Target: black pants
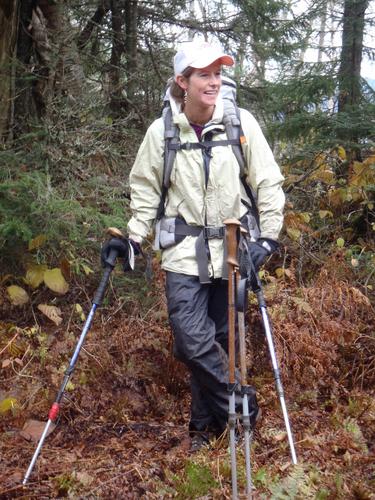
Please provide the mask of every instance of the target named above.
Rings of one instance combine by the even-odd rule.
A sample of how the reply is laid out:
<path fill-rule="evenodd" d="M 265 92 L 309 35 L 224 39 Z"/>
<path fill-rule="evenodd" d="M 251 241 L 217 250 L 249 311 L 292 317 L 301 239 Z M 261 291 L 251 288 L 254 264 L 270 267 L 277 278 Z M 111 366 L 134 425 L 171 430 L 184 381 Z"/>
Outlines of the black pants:
<path fill-rule="evenodd" d="M 225 428 L 227 423 L 229 399 L 228 386 L 228 282 L 220 279 L 204 285 L 200 284 L 199 277 L 167 272 L 166 288 L 169 316 L 174 336 L 174 348 L 175 356 L 187 365 L 191 373 L 191 391 L 192 397 L 190 431 L 212 431 L 219 435 Z M 258 408 L 254 390 L 249 396 L 249 408 L 250 420 L 254 423 Z M 236 393 L 236 405 L 238 412 L 242 413 L 240 389 L 239 384 Z"/>

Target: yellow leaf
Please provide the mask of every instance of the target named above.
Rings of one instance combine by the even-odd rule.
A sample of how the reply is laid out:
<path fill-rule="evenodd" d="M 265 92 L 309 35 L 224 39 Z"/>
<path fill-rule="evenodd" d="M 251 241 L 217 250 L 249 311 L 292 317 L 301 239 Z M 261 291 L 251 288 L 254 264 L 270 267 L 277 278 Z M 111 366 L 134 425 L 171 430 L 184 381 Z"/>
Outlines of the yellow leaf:
<path fill-rule="evenodd" d="M 283 278 L 284 274 L 284 269 L 282 268 L 277 268 L 275 271 L 276 276 L 280 279 Z"/>
<path fill-rule="evenodd" d="M 327 210 L 319 210 L 319 216 L 322 220 L 323 219 L 328 216 L 331 217 L 333 217 L 333 213 L 331 211 Z"/>
<path fill-rule="evenodd" d="M 292 301 L 296 304 L 298 308 L 308 313 L 313 313 L 313 310 L 311 306 L 306 301 L 301 298 L 297 297 L 291 297 Z"/>
<path fill-rule="evenodd" d="M 352 173 L 348 181 L 350 185 L 360 187 L 365 187 L 371 184 L 375 184 L 375 165 L 358 162 L 354 162 L 352 166 Z"/>
<path fill-rule="evenodd" d="M 301 231 L 299 229 L 291 228 L 287 228 L 287 233 L 290 238 L 295 241 L 298 241 L 301 235 Z"/>
<path fill-rule="evenodd" d="M 16 398 L 10 397 L 5 399 L 0 402 L 0 414 L 4 414 L 9 411 L 12 410 L 16 409 L 16 408 L 18 405 Z"/>
<path fill-rule="evenodd" d="M 311 218 L 309 213 L 305 212 L 301 212 L 300 215 L 304 222 L 308 224 L 310 222 Z"/>
<path fill-rule="evenodd" d="M 44 315 L 58 326 L 62 323 L 61 311 L 58 307 L 45 304 L 39 304 L 37 307 Z"/>
<path fill-rule="evenodd" d="M 65 389 L 68 391 L 73 391 L 75 389 L 75 385 L 69 380 L 67 384 L 66 385 Z"/>
<path fill-rule="evenodd" d="M 44 282 L 48 288 L 55 292 L 59 294 L 65 294 L 69 290 L 69 286 L 62 274 L 61 269 L 59 268 L 55 268 L 50 270 L 46 270 L 44 273 Z"/>
<path fill-rule="evenodd" d="M 40 234 L 37 236 L 29 241 L 28 250 L 31 251 L 35 249 L 39 249 L 44 244 L 47 239 L 47 238 L 45 234 Z"/>
<path fill-rule="evenodd" d="M 12 304 L 18 306 L 26 304 L 29 300 L 29 296 L 26 291 L 22 288 L 16 285 L 12 285 L 8 287 L 7 286 L 7 290 L 9 298 Z"/>
<path fill-rule="evenodd" d="M 86 275 L 89 275 L 90 274 L 95 272 L 88 266 L 82 263 L 81 265 Z"/>
<path fill-rule="evenodd" d="M 44 277 L 44 273 L 47 269 L 46 265 L 35 264 L 31 264 L 27 269 L 26 275 L 24 279 L 24 282 L 28 285 L 35 289 L 43 282 Z"/>
<path fill-rule="evenodd" d="M 81 321 L 85 321 L 86 317 L 80 304 L 76 303 L 75 306 L 75 310 L 76 312 L 79 316 L 81 320 Z"/>
<path fill-rule="evenodd" d="M 336 242 L 336 243 L 339 248 L 343 248 L 345 244 L 345 240 L 342 238 L 338 238 Z"/>
<path fill-rule="evenodd" d="M 341 146 L 338 146 L 337 149 L 337 153 L 340 159 L 344 161 L 346 160 L 346 153 L 345 149 Z"/>
<path fill-rule="evenodd" d="M 320 181 L 327 184 L 332 184 L 335 180 L 335 176 L 330 166 L 323 164 L 317 170 L 313 171 L 311 175 L 310 174 L 310 179 Z"/>

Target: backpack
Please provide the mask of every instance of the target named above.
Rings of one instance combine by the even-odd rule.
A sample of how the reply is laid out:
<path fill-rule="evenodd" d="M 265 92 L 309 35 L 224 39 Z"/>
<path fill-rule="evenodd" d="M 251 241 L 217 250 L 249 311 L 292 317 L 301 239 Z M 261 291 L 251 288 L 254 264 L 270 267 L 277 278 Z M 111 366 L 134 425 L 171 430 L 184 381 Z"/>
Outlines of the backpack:
<path fill-rule="evenodd" d="M 256 202 L 256 195 L 246 181 L 245 168 L 245 160 L 242 146 L 246 141 L 242 128 L 240 118 L 240 111 L 236 102 L 236 83 L 228 77 L 222 77 L 222 84 L 220 93 L 224 103 L 223 123 L 227 136 L 226 140 L 207 140 L 191 143 L 181 143 L 178 126 L 174 124 L 170 102 L 169 87 L 166 91 L 162 113 L 164 125 L 164 141 L 165 145 L 164 152 L 163 181 L 161 197 L 157 211 L 155 229 L 156 233 L 154 249 L 167 248 L 177 243 L 187 235 L 201 236 L 202 241 L 202 229 L 189 226 L 178 218 L 164 218 L 165 203 L 170 183 L 170 179 L 175 158 L 178 150 L 201 149 L 204 155 L 211 148 L 216 146 L 231 145 L 232 149 L 240 168 L 240 178 L 250 202 L 242 198 L 242 203 L 248 208 L 247 212 L 241 219 L 242 224 L 248 232 L 250 238 L 254 241 L 260 237 L 259 220 L 259 215 Z M 206 266 L 202 242 L 197 247 L 198 266 L 201 265 L 200 276 L 204 274 L 206 282 L 208 276 L 203 270 Z M 212 237 L 223 237 L 223 228 L 204 228 L 206 239 Z"/>

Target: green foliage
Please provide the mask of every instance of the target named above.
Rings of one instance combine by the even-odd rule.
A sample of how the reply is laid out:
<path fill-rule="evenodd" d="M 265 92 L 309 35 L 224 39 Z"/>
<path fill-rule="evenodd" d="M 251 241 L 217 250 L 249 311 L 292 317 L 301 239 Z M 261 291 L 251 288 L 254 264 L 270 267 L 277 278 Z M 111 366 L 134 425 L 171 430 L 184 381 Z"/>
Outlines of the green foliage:
<path fill-rule="evenodd" d="M 74 261 L 77 255 L 88 255 L 97 250 L 98 242 L 104 238 L 104 229 L 109 226 L 124 227 L 126 214 L 123 186 L 111 186 L 105 183 L 99 175 L 95 175 L 84 181 L 73 178 L 70 174 L 64 182 L 57 182 L 57 178 L 61 176 L 61 172 L 50 171 L 47 160 L 40 158 L 42 165 L 38 168 L 30 169 L 19 159 L 2 170 L 0 188 L 0 246 L 1 252 L 0 267 L 4 272 L 19 269 L 25 261 L 29 241 L 39 235 L 45 235 L 46 243 L 36 250 L 36 262 L 48 262 L 65 256 Z M 0 160 L 6 161 L 8 157 L 7 152 Z"/>
<path fill-rule="evenodd" d="M 191 461 L 187 461 L 183 476 L 174 476 L 175 487 L 177 494 L 177 498 L 182 499 L 190 499 L 199 498 L 209 493 L 211 489 L 217 487 L 218 485 L 214 478 L 208 465 L 196 463 Z"/>
<path fill-rule="evenodd" d="M 321 487 L 321 473 L 313 467 L 304 465 L 298 465 L 293 467 L 287 476 L 281 479 L 277 476 L 272 478 L 267 475 L 264 468 L 259 469 L 254 476 L 254 483 L 264 488 L 269 492 L 265 495 L 261 494 L 261 498 L 265 499 L 280 500 L 297 500 L 301 499 L 312 500 L 324 500 L 329 497 L 330 493 L 327 489 Z"/>

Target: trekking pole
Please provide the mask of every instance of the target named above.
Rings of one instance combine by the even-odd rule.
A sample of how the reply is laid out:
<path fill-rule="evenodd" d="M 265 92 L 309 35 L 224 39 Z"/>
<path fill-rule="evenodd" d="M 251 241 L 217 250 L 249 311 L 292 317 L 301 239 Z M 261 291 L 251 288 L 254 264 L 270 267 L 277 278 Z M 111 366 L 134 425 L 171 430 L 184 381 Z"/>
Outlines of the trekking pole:
<path fill-rule="evenodd" d="M 235 348 L 236 308 L 236 270 L 238 267 L 237 253 L 238 241 L 238 231 L 241 223 L 236 219 L 228 219 L 223 222 L 226 226 L 226 239 L 228 254 L 227 260 L 228 266 L 228 349 L 229 371 L 228 391 L 230 395 L 229 398 L 229 407 L 228 422 L 230 442 L 231 469 L 232 489 L 232 496 L 233 500 L 237 500 L 238 496 L 237 481 L 236 447 L 235 432 L 236 419 L 235 396 L 236 381 L 235 374 Z"/>
<path fill-rule="evenodd" d="M 284 395 L 283 387 L 275 349 L 273 340 L 271 327 L 267 311 L 267 308 L 262 289 L 261 283 L 257 272 L 256 271 L 248 249 L 247 247 L 247 253 L 248 262 L 246 262 L 247 274 L 247 279 L 242 279 L 239 286 L 238 295 L 244 297 L 247 295 L 247 286 L 250 285 L 257 298 L 258 303 L 262 318 L 263 325 L 266 336 L 273 368 L 276 388 L 279 398 L 287 434 L 291 454 L 292 462 L 295 466 L 297 463 L 297 458 L 290 423 Z"/>
<path fill-rule="evenodd" d="M 236 300 L 236 304 L 238 323 L 239 341 L 240 363 L 241 388 L 242 402 L 242 423 L 244 431 L 245 473 L 246 471 L 246 494 L 248 499 L 252 498 L 251 458 L 250 456 L 251 440 L 251 429 L 249 411 L 249 406 L 248 395 L 250 392 L 250 387 L 247 383 L 247 369 L 246 354 L 245 331 L 245 316 L 246 308 L 241 307 Z M 238 292 L 238 288 L 240 281 L 240 271 L 238 266 L 236 269 L 236 291 Z M 237 300 L 238 293 L 237 292 L 236 298 Z"/>
<path fill-rule="evenodd" d="M 47 422 L 24 478 L 22 484 L 26 484 L 33 469 L 50 427 L 53 422 L 57 419 L 60 408 L 60 402 L 63 396 L 67 384 L 73 372 L 82 346 L 87 333 L 89 329 L 96 309 L 101 305 L 111 272 L 115 266 L 116 259 L 118 254 L 117 250 L 111 248 L 106 264 L 101 281 L 98 287 L 93 300 L 93 304 L 86 321 L 72 357 L 69 366 L 66 371 L 63 381 L 56 398 L 50 409 Z M 113 237 L 118 238 L 123 238 L 122 232 L 115 228 L 110 228 L 106 231 Z"/>

